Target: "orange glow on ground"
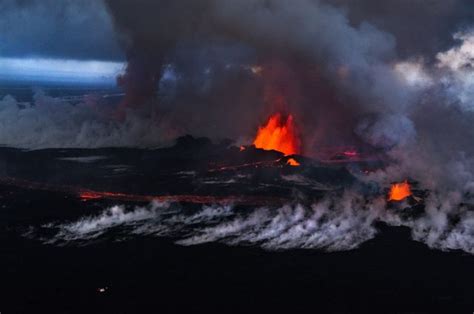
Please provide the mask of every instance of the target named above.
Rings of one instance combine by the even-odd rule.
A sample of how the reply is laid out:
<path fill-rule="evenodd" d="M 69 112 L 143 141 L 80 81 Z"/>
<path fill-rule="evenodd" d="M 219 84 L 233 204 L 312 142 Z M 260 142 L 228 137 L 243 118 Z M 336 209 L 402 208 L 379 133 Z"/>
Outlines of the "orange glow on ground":
<path fill-rule="evenodd" d="M 275 150 L 283 153 L 287 155 L 299 154 L 301 149 L 300 141 L 297 135 L 296 129 L 294 124 L 294 120 L 292 114 L 285 117 L 281 113 L 277 113 L 272 115 L 264 126 L 260 127 L 253 144 L 254 144 L 256 148 L 260 148 L 266 150 Z"/>
<path fill-rule="evenodd" d="M 292 158 L 290 158 L 289 160 L 288 158 L 287 165 L 298 167 L 296 166 L 300 166 L 300 163 L 299 162 Z"/>
<path fill-rule="evenodd" d="M 344 151 L 343 155 L 344 154 L 347 157 L 356 157 L 358 156 L 358 152 L 354 150 L 347 150 L 349 151 Z"/>
<path fill-rule="evenodd" d="M 392 184 L 389 194 L 389 201 L 401 201 L 412 195 L 411 188 L 408 182 L 406 180 L 405 182 Z"/>
<path fill-rule="evenodd" d="M 91 192 L 87 191 L 85 192 L 81 192 L 79 195 L 80 199 L 85 201 L 89 200 L 93 200 L 102 198 L 102 196 L 101 195 L 94 192 Z"/>
<path fill-rule="evenodd" d="M 234 195 L 222 196 L 196 195 L 142 195 L 114 192 L 83 190 L 78 193 L 79 197 L 83 202 L 103 199 L 124 201 L 137 202 L 149 202 L 153 201 L 164 202 L 179 202 L 198 204 L 257 204 L 267 204 L 280 203 L 287 200 L 277 198 L 261 196 L 238 196 Z"/>

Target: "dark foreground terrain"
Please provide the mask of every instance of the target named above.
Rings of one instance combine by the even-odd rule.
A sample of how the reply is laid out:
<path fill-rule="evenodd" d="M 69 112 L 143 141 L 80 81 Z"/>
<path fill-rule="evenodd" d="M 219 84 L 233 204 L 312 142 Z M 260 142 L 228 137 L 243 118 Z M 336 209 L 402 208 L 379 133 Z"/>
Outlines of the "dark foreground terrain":
<path fill-rule="evenodd" d="M 43 244 L 35 240 L 22 237 L 15 226 L 66 210 L 80 211 L 80 202 L 52 194 L 14 191 L 19 198 L 8 215 L 2 214 L 0 237 L 0 267 L 2 275 L 0 283 L 0 307 L 2 313 L 122 313 L 151 312 L 157 313 L 190 311 L 195 312 L 265 312 L 277 310 L 292 312 L 347 313 L 372 311 L 380 313 L 471 313 L 473 305 L 474 277 L 472 256 L 457 252 L 447 253 L 428 249 L 425 245 L 410 240 L 408 229 L 381 227 L 381 234 L 354 251 L 327 253 L 310 250 L 294 250 L 279 252 L 268 252 L 258 248 L 244 247 L 230 247 L 218 244 L 183 247 L 173 244 L 171 239 L 140 237 L 121 242 L 106 240 L 84 246 L 71 246 L 61 247 Z"/>
<path fill-rule="evenodd" d="M 110 150 L 53 150 L 28 152 L 9 149 L 1 150 L 2 180 L 0 187 L 0 313 L 98 313 L 237 312 L 244 313 L 285 311 L 289 313 L 368 313 L 472 313 L 474 309 L 474 285 L 473 256 L 459 251 L 445 252 L 429 249 L 426 245 L 411 240 L 409 228 L 377 225 L 378 235 L 354 250 L 335 252 L 296 249 L 269 251 L 257 246 L 230 246 L 217 242 L 191 246 L 178 246 L 172 235 L 161 237 L 143 234 L 124 238 L 120 228 L 86 241 L 52 243 L 48 228 L 39 228 L 52 222 L 73 221 L 85 215 L 91 215 L 117 203 L 144 204 L 149 202 L 147 195 L 192 195 L 182 202 L 209 202 L 207 198 L 192 198 L 196 196 L 221 196 L 215 202 L 240 202 L 247 208 L 252 208 L 252 204 L 274 206 L 295 196 L 295 190 L 317 197 L 352 183 L 354 179 L 344 167 L 321 165 L 300 157 L 301 167 L 289 167 L 278 153 L 244 152 L 212 145 L 204 140 L 196 141 L 186 138 L 173 148 L 158 151 Z M 309 180 L 290 180 L 293 185 L 281 179 L 299 173 Z M 374 165 L 355 164 L 350 167 L 369 167 Z"/>

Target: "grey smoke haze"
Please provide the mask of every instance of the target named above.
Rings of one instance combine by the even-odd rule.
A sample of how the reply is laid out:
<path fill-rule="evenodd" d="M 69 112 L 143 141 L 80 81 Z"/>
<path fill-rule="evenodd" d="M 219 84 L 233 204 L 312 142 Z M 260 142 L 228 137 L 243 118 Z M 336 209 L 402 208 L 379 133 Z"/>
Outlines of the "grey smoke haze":
<path fill-rule="evenodd" d="M 353 28 L 341 10 L 322 4 L 318 1 L 304 0 L 299 2 L 254 0 L 250 1 L 194 1 L 184 0 L 175 2 L 142 0 L 134 3 L 119 1 L 107 1 L 117 26 L 124 34 L 130 58 L 130 74 L 134 81 L 138 72 L 149 76 L 141 79 L 152 80 L 162 69 L 166 59 L 180 42 L 196 42 L 212 45 L 219 41 L 236 42 L 253 47 L 260 63 L 273 58 L 306 62 L 308 68 L 316 64 L 318 68 L 313 70 L 332 77 L 343 67 L 349 76 L 356 78 L 351 83 L 362 81 L 373 83 L 368 93 L 364 93 L 363 99 L 374 103 L 379 101 L 384 97 L 387 102 L 400 104 L 399 97 L 406 97 L 397 93 L 392 93 L 385 84 L 397 85 L 384 63 L 394 58 L 395 39 L 389 34 L 380 31 L 365 22 Z M 350 83 L 345 86 L 356 91 Z M 334 82 L 340 81 L 334 77 Z"/>
<path fill-rule="evenodd" d="M 409 58 L 415 56 L 423 56 L 432 60 L 436 53 L 447 49 L 455 43 L 452 37 L 453 32 L 470 26 L 474 17 L 474 3 L 469 0 L 386 0 L 382 1 L 374 0 L 327 0 L 327 3 L 339 6 L 345 9 L 352 24 L 357 24 L 364 21 L 369 22 L 377 27 L 390 33 L 397 39 L 397 51 L 402 58 Z"/>
<path fill-rule="evenodd" d="M 402 110 L 412 101 L 412 95 L 401 87 L 388 62 L 395 59 L 395 38 L 389 34 L 379 30 L 367 23 L 351 26 L 343 11 L 316 1 L 305 0 L 296 2 L 276 1 L 141 1 L 132 5 L 127 1 L 107 1 L 118 30 L 123 34 L 123 43 L 129 54 L 129 65 L 126 74 L 119 80 L 127 92 L 126 104 L 133 106 L 149 99 L 163 70 L 183 43 L 188 43 L 188 49 L 198 55 L 202 46 L 229 45 L 236 43 L 245 48 L 253 50 L 253 62 L 264 67 L 260 83 L 250 82 L 254 86 L 262 85 L 261 90 L 251 94 L 249 98 L 240 97 L 235 105 L 235 98 L 225 96 L 218 99 L 224 113 L 236 105 L 242 108 L 240 117 L 231 116 L 238 121 L 221 131 L 226 134 L 234 132 L 225 129 L 248 124 L 254 131 L 258 124 L 252 116 L 262 121 L 271 112 L 277 110 L 289 111 L 300 117 L 300 126 L 306 135 L 304 145 L 310 153 L 316 140 L 321 144 L 339 144 L 354 140 L 353 129 L 356 119 L 370 112 L 381 110 L 380 103 L 384 103 L 383 111 L 389 110 L 388 114 Z M 234 90 L 246 91 L 250 80 L 244 78 L 229 85 Z M 188 111 L 194 114 L 203 108 L 188 105 Z M 211 88 L 208 93 L 213 100 L 220 94 Z M 280 106 L 275 99 L 282 95 L 287 104 Z M 254 103 L 255 99 L 260 99 L 261 105 L 245 107 L 249 103 Z M 216 81 L 223 82 L 219 75 L 215 75 Z M 227 55 L 221 54 L 217 59 L 225 59 Z M 230 119 L 224 114 L 219 117 L 225 120 Z M 184 102 L 193 103 L 195 99 L 191 98 Z M 215 60 L 210 60 L 209 66 L 215 65 Z M 216 120 L 205 120 L 212 124 Z M 191 55 L 191 60 L 198 60 Z"/>
<path fill-rule="evenodd" d="M 7 96 L 0 100 L 0 115 L 3 119 L 0 123 L 0 142 L 5 145 L 36 149 L 47 147 L 90 147 L 113 146 L 130 146 L 132 142 L 139 146 L 152 146 L 155 142 L 154 136 L 161 134 L 153 121 L 149 112 L 145 115 L 135 112 L 127 116 L 126 120 L 119 123 L 112 118 L 114 112 L 109 108 L 101 108 L 96 99 L 92 97 L 77 104 L 66 102 L 46 95 L 38 90 L 35 94 L 33 103 L 27 105 L 21 104 L 11 96 Z"/>

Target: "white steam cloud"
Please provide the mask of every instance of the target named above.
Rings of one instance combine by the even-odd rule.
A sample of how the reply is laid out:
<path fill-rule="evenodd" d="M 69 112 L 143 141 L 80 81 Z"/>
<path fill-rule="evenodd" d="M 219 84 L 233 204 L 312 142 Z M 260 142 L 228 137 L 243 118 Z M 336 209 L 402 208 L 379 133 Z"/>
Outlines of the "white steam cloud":
<path fill-rule="evenodd" d="M 89 242 L 110 235 L 112 239 L 120 240 L 139 235 L 173 238 L 177 244 L 186 246 L 214 242 L 223 243 L 229 245 L 258 246 L 268 250 L 305 249 L 320 249 L 330 251 L 352 250 L 377 235 L 376 222 L 383 222 L 389 225 L 411 227 L 413 239 L 424 243 L 433 248 L 444 250 L 459 249 L 474 255 L 474 213 L 463 210 L 455 223 L 448 218 L 452 203 L 438 209 L 436 201 L 429 201 L 427 213 L 419 217 L 408 217 L 400 209 L 388 208 L 384 198 L 376 198 L 369 201 L 353 192 L 345 192 L 341 197 L 328 197 L 310 206 L 298 204 L 288 204 L 278 208 L 237 209 L 231 206 L 205 206 L 195 212 L 165 203 L 153 203 L 145 207 L 128 208 L 124 206 L 114 206 L 107 209 L 97 216 L 85 217 L 71 223 L 51 223 L 42 227 L 56 232 L 52 238 L 42 238 L 45 242 L 60 245 Z"/>
<path fill-rule="evenodd" d="M 76 103 L 58 98 L 48 96 L 38 89 L 35 93 L 33 102 L 19 102 L 11 96 L 6 96 L 0 100 L 0 145 L 11 146 L 32 149 L 48 148 L 83 147 L 91 148 L 96 147 L 126 146 L 149 147 L 173 141 L 180 133 L 173 133 L 173 129 L 167 127 L 165 119 L 159 120 L 153 113 L 153 109 L 143 108 L 136 110 L 129 110 L 122 120 L 117 117 L 117 107 L 102 104 L 96 96 L 87 96 L 80 102 Z"/>

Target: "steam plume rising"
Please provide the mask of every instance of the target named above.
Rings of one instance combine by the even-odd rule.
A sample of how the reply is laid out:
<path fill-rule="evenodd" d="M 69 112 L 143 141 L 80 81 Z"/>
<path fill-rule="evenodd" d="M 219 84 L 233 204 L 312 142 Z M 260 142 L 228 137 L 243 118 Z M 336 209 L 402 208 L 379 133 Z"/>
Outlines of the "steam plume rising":
<path fill-rule="evenodd" d="M 354 249 L 377 234 L 377 230 L 374 224 L 381 221 L 391 225 L 404 225 L 411 228 L 414 239 L 425 243 L 431 247 L 444 250 L 461 249 L 468 253 L 474 253 L 474 242 L 469 230 L 473 225 L 472 214 L 466 213 L 460 224 L 453 228 L 440 225 L 436 226 L 424 217 L 417 219 L 407 219 L 398 213 L 386 211 L 384 198 L 369 200 L 350 192 L 338 197 L 328 197 L 310 206 L 295 204 L 288 204 L 278 208 L 255 208 L 250 211 L 240 211 L 230 206 L 204 206 L 196 211 L 166 203 L 153 202 L 146 207 L 136 207 L 131 209 L 124 206 L 114 206 L 105 210 L 100 215 L 85 217 L 70 223 L 50 223 L 41 227 L 55 232 L 42 240 L 48 243 L 60 244 L 83 243 L 87 241 L 96 240 L 106 236 L 110 233 L 122 240 L 129 236 L 142 235 L 173 238 L 181 245 L 194 245 L 212 242 L 219 242 L 231 245 L 256 245 L 269 250 L 280 250 L 300 248 L 307 249 L 322 249 L 330 251 L 337 251 Z"/>

